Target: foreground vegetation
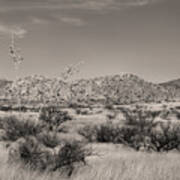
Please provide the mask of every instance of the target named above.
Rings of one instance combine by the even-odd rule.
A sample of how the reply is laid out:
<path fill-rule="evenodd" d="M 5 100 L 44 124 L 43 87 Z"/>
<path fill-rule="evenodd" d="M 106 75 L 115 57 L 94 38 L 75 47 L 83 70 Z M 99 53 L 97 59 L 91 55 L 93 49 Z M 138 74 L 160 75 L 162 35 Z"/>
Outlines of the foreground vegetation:
<path fill-rule="evenodd" d="M 82 164 L 86 165 L 86 157 L 92 154 L 89 148 L 88 150 L 83 142 L 73 141 L 70 142 L 66 141 L 61 141 L 58 136 L 61 128 L 60 127 L 62 123 L 73 119 L 67 114 L 69 113 L 62 111 L 57 111 L 55 107 L 50 107 L 42 109 L 39 117 L 38 122 L 30 119 L 19 119 L 14 116 L 10 116 L 6 118 L 0 119 L 1 129 L 2 133 L 1 140 L 4 140 L 8 144 L 5 146 L 9 147 L 8 161 L 12 163 L 19 163 L 26 167 L 30 168 L 32 170 L 47 171 L 51 172 L 59 170 L 65 172 L 69 176 L 71 176 L 76 166 Z"/>
<path fill-rule="evenodd" d="M 2 149 L 0 158 L 1 162 L 0 169 L 0 179 L 12 180 L 13 179 L 22 180 L 61 179 L 85 180 L 98 179 L 113 179 L 132 180 L 141 179 L 145 180 L 178 179 L 179 175 L 177 170 L 180 168 L 179 157 L 180 138 L 179 108 L 169 109 L 165 107 L 161 110 L 152 111 L 141 106 L 136 106 L 130 109 L 126 107 L 120 107 L 116 108 L 110 105 L 104 108 L 103 111 L 99 110 L 96 111 L 91 108 L 82 110 L 78 108 L 73 109 L 74 115 L 70 111 L 60 110 L 55 107 L 48 107 L 42 108 L 38 118 L 26 118 L 22 115 L 18 116 L 8 116 L 0 119 L 0 134 Z M 170 116 L 176 117 L 176 121 L 169 120 Z M 123 116 L 119 116 L 119 112 Z"/>
<path fill-rule="evenodd" d="M 114 115 L 108 115 L 109 120 L 105 123 L 98 125 L 90 126 L 86 126 L 79 131 L 80 134 L 85 137 L 88 141 L 93 142 L 108 143 L 123 144 L 136 150 L 151 151 L 161 152 L 165 151 L 169 151 L 175 149 L 179 151 L 180 149 L 180 124 L 178 121 L 177 123 L 169 121 L 159 122 L 161 121 L 155 121 L 156 117 L 158 117 L 163 112 L 157 111 L 153 112 L 149 110 L 145 109 L 137 106 L 135 110 L 130 110 L 126 108 L 120 108 L 121 111 L 124 115 L 126 120 L 124 125 L 117 123 L 113 123 L 113 119 L 117 117 Z M 176 116 L 177 114 L 180 112 L 176 112 Z"/>
<path fill-rule="evenodd" d="M 25 169 L 18 165 L 1 164 L 0 169 L 0 179 L 12 180 L 16 179 L 17 180 L 60 180 L 58 179 L 65 180 L 69 179 L 71 180 L 95 180 L 93 179 L 99 180 L 103 179 L 104 180 L 120 180 L 118 179 L 125 180 L 164 180 L 169 179 L 174 180 L 178 180 L 180 176 L 179 167 L 180 169 L 180 159 L 179 154 L 173 153 L 158 154 L 154 153 L 150 154 L 148 153 L 129 151 L 128 150 L 124 151 L 123 149 L 112 153 L 111 155 L 103 156 L 100 158 L 94 158 L 89 161 L 89 166 L 82 167 L 76 171 L 74 173 L 70 178 L 64 176 L 58 172 L 51 173 L 47 172 L 41 173 L 37 171 L 33 171 L 29 169 Z"/>

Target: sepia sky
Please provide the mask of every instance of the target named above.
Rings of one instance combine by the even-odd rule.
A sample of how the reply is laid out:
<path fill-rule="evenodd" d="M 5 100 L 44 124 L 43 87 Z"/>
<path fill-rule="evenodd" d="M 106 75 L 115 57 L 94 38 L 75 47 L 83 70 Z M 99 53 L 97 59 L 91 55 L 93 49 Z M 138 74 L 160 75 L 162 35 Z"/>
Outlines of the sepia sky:
<path fill-rule="evenodd" d="M 85 62 L 81 65 L 79 77 L 85 78 L 112 74 L 131 73 L 135 74 L 149 81 L 156 82 L 161 82 L 173 79 L 180 78 L 180 0 L 0 0 L 0 78 L 14 79 L 15 75 L 12 62 L 8 54 L 8 49 L 12 32 L 18 36 L 17 44 L 22 50 L 24 61 L 19 72 L 20 76 L 26 76 L 34 74 L 40 74 L 52 77 L 59 76 L 65 66 L 78 63 L 80 60 Z"/>

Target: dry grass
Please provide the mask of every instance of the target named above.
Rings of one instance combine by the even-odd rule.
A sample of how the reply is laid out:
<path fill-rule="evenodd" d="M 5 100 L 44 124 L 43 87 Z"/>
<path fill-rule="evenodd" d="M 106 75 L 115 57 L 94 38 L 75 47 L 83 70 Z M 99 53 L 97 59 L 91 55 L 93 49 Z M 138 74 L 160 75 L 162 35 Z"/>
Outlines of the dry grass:
<path fill-rule="evenodd" d="M 105 156 L 93 157 L 89 158 L 89 165 L 79 169 L 69 180 L 178 180 L 180 176 L 180 157 L 178 153 L 174 152 L 160 154 L 154 153 L 151 154 L 147 153 L 131 151 L 120 146 L 118 147 L 113 145 L 104 144 L 100 145 L 94 145 L 95 149 L 100 152 L 104 152 Z M 52 174 L 35 172 L 28 170 L 23 169 L 20 165 L 11 165 L 5 162 L 6 160 L 6 151 L 4 150 L 1 154 L 0 159 L 1 163 L 0 168 L 0 180 L 68 180 L 57 172 Z"/>
<path fill-rule="evenodd" d="M 161 153 L 152 153 L 138 152 L 125 148 L 120 145 L 104 144 L 93 144 L 93 149 L 100 155 L 88 158 L 88 165 L 77 170 L 72 176 L 69 180 L 179 180 L 180 174 L 180 154 L 177 152 Z M 41 173 L 34 171 L 33 172 L 27 169 L 23 169 L 20 165 L 16 164 L 7 164 L 7 150 L 0 144 L 0 180 L 67 180 L 67 178 L 60 175 L 60 173 L 56 172 L 52 174 L 48 173 Z M 97 114 L 85 116 L 81 115 L 75 115 L 75 120 L 70 122 L 66 122 L 63 124 L 67 129 L 69 133 L 62 134 L 62 139 L 80 138 L 76 133 L 79 128 L 89 124 L 100 124 L 106 120 L 106 112 L 101 114 Z M 154 108 L 157 109 L 157 107 Z M 1 116 L 5 114 L 0 115 Z"/>

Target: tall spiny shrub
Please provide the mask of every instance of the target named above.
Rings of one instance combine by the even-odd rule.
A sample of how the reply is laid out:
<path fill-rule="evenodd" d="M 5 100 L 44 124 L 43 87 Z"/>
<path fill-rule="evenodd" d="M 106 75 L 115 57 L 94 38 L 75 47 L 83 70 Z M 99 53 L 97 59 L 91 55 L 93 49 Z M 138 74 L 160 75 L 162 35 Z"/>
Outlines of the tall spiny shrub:
<path fill-rule="evenodd" d="M 39 118 L 49 130 L 55 130 L 63 123 L 69 120 L 72 120 L 72 117 L 67 113 L 69 112 L 58 110 L 57 107 L 53 106 L 49 106 L 47 107 L 43 107 L 41 110 Z"/>

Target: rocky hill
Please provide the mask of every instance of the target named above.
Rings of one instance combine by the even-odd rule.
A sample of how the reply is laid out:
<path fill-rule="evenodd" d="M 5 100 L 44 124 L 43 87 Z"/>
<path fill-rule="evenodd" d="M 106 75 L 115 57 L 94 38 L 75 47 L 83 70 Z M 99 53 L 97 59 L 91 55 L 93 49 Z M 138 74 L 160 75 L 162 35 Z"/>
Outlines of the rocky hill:
<path fill-rule="evenodd" d="M 167 89 L 159 85 L 154 84 L 149 82 L 147 82 L 137 76 L 130 74 L 125 74 L 123 75 L 118 75 L 101 77 L 89 80 L 81 80 L 77 81 L 76 85 L 77 87 L 75 91 L 76 93 L 85 95 L 86 93 L 89 97 L 88 101 L 89 100 L 98 101 L 109 101 L 114 104 L 128 104 L 138 102 L 156 102 L 170 100 L 173 98 Z M 75 88 L 74 84 L 72 84 L 72 87 Z"/>
<path fill-rule="evenodd" d="M 45 104 L 49 103 L 53 104 L 56 103 L 64 105 L 78 103 L 78 104 L 93 105 L 110 103 L 115 104 L 128 104 L 138 102 L 153 102 L 172 101 L 176 96 L 177 98 L 176 92 L 173 88 L 164 84 L 155 84 L 148 82 L 142 79 L 135 75 L 129 74 L 125 74 L 121 75 L 107 76 L 90 79 L 82 79 L 71 82 L 65 82 L 60 79 L 55 78 L 53 79 L 47 78 L 43 76 L 31 76 L 20 79 L 15 82 L 2 84 L 3 89 L 5 89 L 5 97 L 15 102 L 19 97 L 23 103 L 30 104 L 34 103 L 37 104 Z"/>
<path fill-rule="evenodd" d="M 4 96 L 5 95 L 6 87 L 11 84 L 12 84 L 12 81 L 9 81 L 4 79 L 0 79 L 0 97 Z"/>

